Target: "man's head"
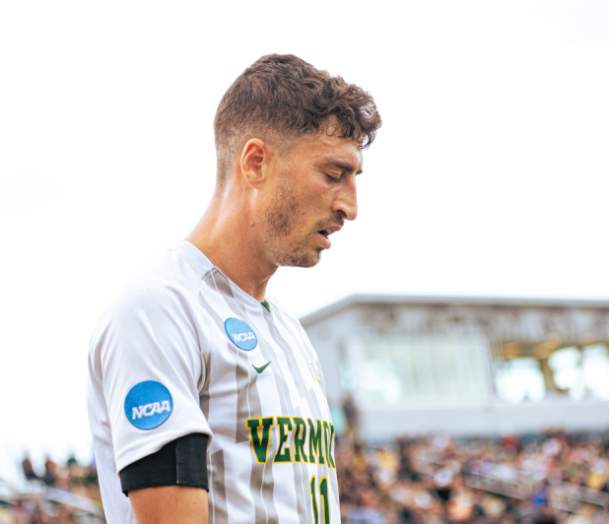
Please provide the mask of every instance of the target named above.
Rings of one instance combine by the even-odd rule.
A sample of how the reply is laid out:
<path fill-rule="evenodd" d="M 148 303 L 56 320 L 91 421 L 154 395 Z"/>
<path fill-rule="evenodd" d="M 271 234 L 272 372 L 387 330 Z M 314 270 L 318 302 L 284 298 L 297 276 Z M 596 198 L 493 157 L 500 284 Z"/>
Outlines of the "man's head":
<path fill-rule="evenodd" d="M 252 233 L 272 264 L 279 265 L 311 266 L 317 262 L 322 249 L 329 247 L 328 235 L 341 227 L 344 219 L 354 219 L 357 212 L 355 177 L 362 169 L 361 150 L 372 142 L 381 121 L 372 97 L 359 87 L 347 83 L 340 77 L 333 77 L 293 55 L 267 55 L 258 60 L 238 77 L 225 94 L 217 110 L 214 125 L 218 164 L 218 187 L 223 188 L 233 181 L 248 190 Z"/>

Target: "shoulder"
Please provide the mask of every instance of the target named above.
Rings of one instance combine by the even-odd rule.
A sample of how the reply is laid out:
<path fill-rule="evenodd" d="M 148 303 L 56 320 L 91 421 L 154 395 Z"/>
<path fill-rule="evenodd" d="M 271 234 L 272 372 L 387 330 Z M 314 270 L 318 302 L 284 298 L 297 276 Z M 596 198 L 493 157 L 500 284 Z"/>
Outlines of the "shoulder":
<path fill-rule="evenodd" d="M 168 314 L 186 311 L 196 299 L 200 277 L 180 256 L 180 252 L 175 249 L 167 249 L 151 259 L 133 275 L 128 278 L 118 289 L 106 306 L 102 315 L 102 320 L 129 318 L 137 315 L 148 314 Z"/>
<path fill-rule="evenodd" d="M 102 327 L 114 323 L 117 327 L 125 323 L 142 322 L 149 321 L 155 323 L 160 321 L 164 318 L 170 318 L 186 314 L 189 308 L 189 303 L 192 299 L 183 287 L 173 282 L 169 282 L 159 279 L 138 279 L 132 281 L 120 290 L 106 307 L 100 318 L 98 326 Z"/>
<path fill-rule="evenodd" d="M 94 326 L 90 341 L 91 346 L 114 335 L 127 335 L 131 338 L 145 332 L 151 335 L 166 330 L 193 331 L 193 311 L 196 306 L 198 289 L 196 276 L 188 272 L 188 267 L 182 267 L 171 251 L 167 250 L 164 254 L 153 259 L 121 285 L 104 307 Z"/>
<path fill-rule="evenodd" d="M 151 366 L 166 369 L 168 365 L 185 369 L 197 373 L 198 367 L 200 342 L 194 317 L 192 301 L 182 288 L 171 283 L 155 280 L 141 280 L 131 283 L 112 301 L 100 318 L 91 335 L 89 342 L 89 362 L 94 365 L 97 375 L 101 377 L 105 373 L 121 374 L 120 367 L 146 369 Z"/>

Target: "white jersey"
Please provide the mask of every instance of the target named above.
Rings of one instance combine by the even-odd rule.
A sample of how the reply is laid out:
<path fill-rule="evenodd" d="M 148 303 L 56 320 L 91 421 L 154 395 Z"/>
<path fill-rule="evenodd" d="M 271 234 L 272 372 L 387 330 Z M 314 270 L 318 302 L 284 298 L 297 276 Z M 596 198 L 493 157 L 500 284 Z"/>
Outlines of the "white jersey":
<path fill-rule="evenodd" d="M 211 523 L 302 523 L 321 524 L 341 522 L 334 455 L 334 432 L 318 359 L 299 321 L 272 304 L 265 307 L 234 284 L 191 243 L 182 241 L 106 311 L 95 331 L 90 342 L 88 408 L 105 515 L 110 524 L 125 524 L 135 522 L 129 500 L 121 491 L 118 472 L 135 461 L 153 453 L 171 441 L 193 432 L 211 435 L 207 456 L 209 484 L 209 517 Z"/>

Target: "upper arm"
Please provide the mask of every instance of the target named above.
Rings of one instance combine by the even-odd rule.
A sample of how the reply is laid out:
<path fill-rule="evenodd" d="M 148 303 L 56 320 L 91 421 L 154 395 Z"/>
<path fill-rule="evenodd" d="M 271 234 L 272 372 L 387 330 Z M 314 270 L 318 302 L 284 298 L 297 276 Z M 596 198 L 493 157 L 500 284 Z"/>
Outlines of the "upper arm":
<path fill-rule="evenodd" d="M 117 472 L 132 463 L 159 450 L 166 444 L 184 435 L 195 433 L 212 434 L 207 421 L 200 408 L 198 386 L 203 372 L 197 335 L 187 301 L 177 290 L 161 286 L 149 286 L 133 291 L 110 310 L 96 339 L 95 351 L 98 356 L 99 368 L 98 372 L 111 430 L 112 442 Z"/>
<path fill-rule="evenodd" d="M 138 524 L 163 524 L 167 523 L 194 524 L 208 524 L 208 501 L 207 492 L 198 488 L 179 486 L 163 486 L 136 490 L 129 492 L 129 498 Z"/>

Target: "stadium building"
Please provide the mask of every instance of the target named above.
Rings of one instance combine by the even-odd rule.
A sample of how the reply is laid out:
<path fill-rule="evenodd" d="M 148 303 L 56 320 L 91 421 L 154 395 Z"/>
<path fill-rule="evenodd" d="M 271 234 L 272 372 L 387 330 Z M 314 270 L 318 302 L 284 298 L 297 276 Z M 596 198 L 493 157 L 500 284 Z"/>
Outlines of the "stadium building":
<path fill-rule="evenodd" d="M 362 437 L 374 440 L 392 438 L 399 435 L 444 432 L 455 435 L 484 435 L 537 432 L 558 427 L 573 431 L 593 431 L 609 428 L 609 303 L 593 301 L 354 295 L 308 315 L 301 320 L 320 356 L 330 405 L 337 407 L 349 397 L 358 408 Z"/>

